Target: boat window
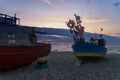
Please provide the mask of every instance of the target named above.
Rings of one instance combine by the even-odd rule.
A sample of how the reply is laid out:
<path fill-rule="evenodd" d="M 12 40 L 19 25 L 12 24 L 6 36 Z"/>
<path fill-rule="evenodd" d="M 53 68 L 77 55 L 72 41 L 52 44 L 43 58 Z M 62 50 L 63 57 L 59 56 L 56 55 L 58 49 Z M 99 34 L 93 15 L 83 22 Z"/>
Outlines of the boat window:
<path fill-rule="evenodd" d="M 15 33 L 8 33 L 8 43 L 11 44 L 15 44 L 16 42 L 16 37 Z"/>

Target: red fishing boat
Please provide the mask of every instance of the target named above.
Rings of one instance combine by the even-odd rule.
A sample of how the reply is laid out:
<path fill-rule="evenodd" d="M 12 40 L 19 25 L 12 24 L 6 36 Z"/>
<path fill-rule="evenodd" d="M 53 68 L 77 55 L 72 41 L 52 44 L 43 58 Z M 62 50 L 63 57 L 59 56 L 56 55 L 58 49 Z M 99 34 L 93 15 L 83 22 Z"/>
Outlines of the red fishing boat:
<path fill-rule="evenodd" d="M 38 58 L 43 57 L 45 57 L 49 55 L 51 48 L 50 42 L 45 41 L 47 42 L 38 43 L 37 40 L 35 28 L 33 27 L 25 26 L 21 26 L 20 23 L 20 19 L 15 17 L 17 16 L 15 15 L 14 17 L 6 15 L 7 14 L 1 14 L 0 12 L 0 70 L 8 69 L 13 68 L 19 67 L 21 66 L 29 63 L 32 62 Z M 41 32 L 36 32 L 38 33 L 39 33 Z"/>

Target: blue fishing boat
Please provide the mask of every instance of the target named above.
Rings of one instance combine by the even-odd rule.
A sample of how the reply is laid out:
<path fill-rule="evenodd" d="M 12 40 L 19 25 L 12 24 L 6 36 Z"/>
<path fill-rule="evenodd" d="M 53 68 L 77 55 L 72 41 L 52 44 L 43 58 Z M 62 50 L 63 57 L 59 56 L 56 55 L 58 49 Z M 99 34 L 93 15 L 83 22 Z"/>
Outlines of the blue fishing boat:
<path fill-rule="evenodd" d="M 75 16 L 76 21 L 74 20 L 68 19 L 70 20 L 66 22 L 67 26 L 70 28 L 70 32 L 72 33 L 74 40 L 74 44 L 72 46 L 74 52 L 77 58 L 79 58 L 81 60 L 91 60 L 96 59 L 94 60 L 99 59 L 100 59 L 104 57 L 107 51 L 107 48 L 104 46 L 106 46 L 106 42 L 105 39 L 104 39 L 102 34 L 99 35 L 99 38 L 93 38 L 92 36 L 88 42 L 84 37 L 84 29 L 85 29 L 81 24 L 82 20 L 81 22 L 81 17 L 75 14 L 74 16 Z M 101 30 L 102 31 L 103 31 L 102 27 Z"/>

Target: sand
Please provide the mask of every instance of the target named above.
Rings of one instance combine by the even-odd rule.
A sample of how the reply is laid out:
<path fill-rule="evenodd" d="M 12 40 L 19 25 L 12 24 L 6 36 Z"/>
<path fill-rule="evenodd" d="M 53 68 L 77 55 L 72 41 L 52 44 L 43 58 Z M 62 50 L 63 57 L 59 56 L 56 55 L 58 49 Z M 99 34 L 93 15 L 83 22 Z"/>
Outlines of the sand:
<path fill-rule="evenodd" d="M 17 69 L 8 70 L 3 72 L 0 72 L 0 80 L 120 80 L 120 54 L 107 54 L 103 60 L 95 62 L 89 62 L 82 64 L 84 65 L 78 66 L 76 65 L 77 59 L 72 52 L 67 52 L 68 51 L 64 52 L 51 52 L 49 56 L 48 57 L 48 67 L 44 69 L 38 69 L 34 66 L 36 66 L 35 62 L 27 66 L 21 67 Z"/>

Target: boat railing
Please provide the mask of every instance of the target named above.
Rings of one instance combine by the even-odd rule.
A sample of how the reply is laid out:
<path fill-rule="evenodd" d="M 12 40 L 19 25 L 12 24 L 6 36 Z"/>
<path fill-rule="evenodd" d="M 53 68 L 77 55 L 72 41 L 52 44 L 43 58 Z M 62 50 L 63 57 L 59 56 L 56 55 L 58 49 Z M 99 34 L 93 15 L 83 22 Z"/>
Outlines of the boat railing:
<path fill-rule="evenodd" d="M 4 24 L 15 25 L 20 25 L 20 19 L 16 17 L 16 13 L 13 18 L 13 16 L 11 16 L 4 14 L 0 13 L 0 24 Z"/>

